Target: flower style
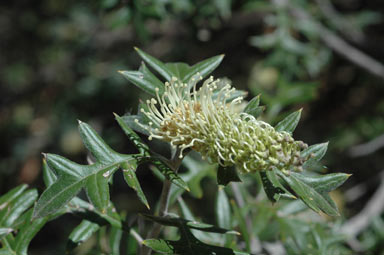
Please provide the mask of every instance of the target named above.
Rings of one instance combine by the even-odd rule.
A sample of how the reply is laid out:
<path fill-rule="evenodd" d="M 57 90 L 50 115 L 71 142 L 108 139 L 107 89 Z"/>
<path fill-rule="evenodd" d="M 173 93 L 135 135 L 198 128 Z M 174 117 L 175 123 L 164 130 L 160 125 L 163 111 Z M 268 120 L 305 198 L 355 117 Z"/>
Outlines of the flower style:
<path fill-rule="evenodd" d="M 233 99 L 235 89 L 228 84 L 212 77 L 204 81 L 202 86 L 197 90 L 197 84 L 202 78 L 198 73 L 187 83 L 183 83 L 174 76 L 170 82 L 165 82 L 165 91 L 162 95 L 156 88 L 156 97 L 146 101 L 148 110 L 140 109 L 150 120 L 148 127 L 134 120 L 140 125 L 148 130 L 150 134 L 149 139 L 156 138 L 168 142 L 173 146 L 177 146 L 181 149 L 180 156 L 181 158 L 185 149 L 190 148 L 200 153 L 202 157 L 212 163 L 217 163 L 225 167 L 234 165 L 242 172 L 251 172 L 265 170 L 271 170 L 276 168 L 288 174 L 290 170 L 301 171 L 303 163 L 309 158 L 303 158 L 300 152 L 308 146 L 301 141 L 295 141 L 288 132 L 277 132 L 271 125 L 248 114 L 239 112 L 238 107 L 244 97 L 237 97 Z"/>

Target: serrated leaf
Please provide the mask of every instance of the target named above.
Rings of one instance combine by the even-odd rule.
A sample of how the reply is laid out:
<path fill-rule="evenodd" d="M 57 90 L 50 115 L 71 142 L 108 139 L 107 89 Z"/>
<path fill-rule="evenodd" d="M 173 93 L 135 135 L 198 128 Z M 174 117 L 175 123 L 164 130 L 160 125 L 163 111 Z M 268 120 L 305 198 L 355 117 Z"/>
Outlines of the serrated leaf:
<path fill-rule="evenodd" d="M 289 176 L 279 173 L 280 177 L 284 179 L 290 187 L 305 204 L 313 210 L 317 212 L 323 211 L 325 213 L 331 216 L 339 216 L 339 214 L 336 206 L 329 196 L 328 193 L 339 186 L 346 181 L 349 175 L 340 173 L 336 174 L 332 174 L 321 176 L 315 177 L 311 177 L 307 176 L 297 173 L 292 172 Z"/>
<path fill-rule="evenodd" d="M 298 124 L 299 121 L 301 116 L 302 109 L 292 113 L 285 118 L 281 121 L 275 126 L 275 130 L 280 132 L 283 131 L 287 132 L 292 134 Z"/>
<path fill-rule="evenodd" d="M 241 180 L 238 175 L 236 168 L 233 166 L 229 167 L 225 167 L 219 166 L 217 172 L 217 181 L 219 185 L 224 185 L 225 187 L 228 183 L 233 182 L 241 182 Z"/>
<path fill-rule="evenodd" d="M 142 59 L 151 67 L 155 70 L 164 78 L 168 81 L 170 81 L 173 75 L 173 73 L 168 69 L 164 63 L 154 57 L 135 47 L 135 49 Z"/>
<path fill-rule="evenodd" d="M 14 243 L 12 247 L 16 254 L 25 255 L 27 254 L 28 247 L 31 241 L 34 237 L 45 224 L 48 220 L 48 218 L 46 217 L 41 218 L 33 220 L 32 219 L 33 210 L 32 209 L 28 211 L 28 215 L 27 220 L 28 218 L 28 223 L 23 225 L 20 229 L 14 241 Z"/>
<path fill-rule="evenodd" d="M 139 198 L 144 205 L 149 209 L 150 209 L 150 207 L 143 191 L 138 180 L 135 172 L 137 167 L 137 164 L 135 160 L 131 160 L 133 161 L 126 162 L 122 165 L 123 169 L 123 175 L 125 180 L 129 187 L 130 187 L 135 190 L 136 193 Z"/>
<path fill-rule="evenodd" d="M 125 133 L 129 139 L 129 140 L 133 142 L 141 154 L 146 155 L 149 153 L 149 148 L 142 140 L 130 127 L 124 120 L 124 119 L 116 114 L 115 113 L 115 117 L 118 123 Z"/>
<path fill-rule="evenodd" d="M 208 75 L 219 66 L 222 61 L 224 57 L 223 53 L 222 55 L 215 56 L 202 61 L 197 63 L 191 67 L 190 68 L 185 74 L 182 80 L 185 82 L 189 81 L 195 74 L 200 73 L 200 74 L 203 78 L 207 76 Z"/>
<path fill-rule="evenodd" d="M 62 208 L 85 187 L 90 200 L 100 211 L 104 211 L 109 204 L 108 180 L 115 170 L 120 167 L 121 163 L 133 159 L 133 155 L 127 155 L 118 153 L 112 150 L 90 126 L 83 122 L 79 122 L 79 130 L 85 146 L 89 149 L 96 159 L 96 162 L 91 165 L 81 165 L 73 162 L 60 156 L 51 154 L 46 155 L 47 166 L 54 171 L 59 176 L 56 182 L 47 188 L 43 193 L 35 206 L 34 214 L 34 218 L 42 217 L 56 212 Z"/>
<path fill-rule="evenodd" d="M 98 224 L 85 220 L 83 220 L 70 234 L 66 249 L 68 253 L 69 252 L 73 250 L 75 248 L 81 243 L 89 239 L 92 235 L 94 233 L 98 230 L 99 230 L 100 226 Z"/>
<path fill-rule="evenodd" d="M 176 185 L 185 190 L 189 192 L 189 188 L 187 184 L 181 177 L 177 174 L 164 162 L 161 159 L 152 157 L 148 159 L 165 177 L 167 179 Z"/>
<path fill-rule="evenodd" d="M 264 110 L 266 108 L 262 106 L 259 106 L 260 100 L 260 95 L 259 95 L 255 97 L 250 101 L 248 103 L 244 109 L 243 112 L 253 116 L 253 117 L 258 118 Z"/>

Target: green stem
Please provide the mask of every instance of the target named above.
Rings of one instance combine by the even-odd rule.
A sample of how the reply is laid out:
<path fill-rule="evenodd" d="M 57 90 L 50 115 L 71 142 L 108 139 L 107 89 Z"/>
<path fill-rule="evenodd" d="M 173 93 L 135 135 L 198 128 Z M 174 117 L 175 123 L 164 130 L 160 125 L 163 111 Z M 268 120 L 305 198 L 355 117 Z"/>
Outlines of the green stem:
<path fill-rule="evenodd" d="M 156 211 L 155 215 L 163 216 L 167 215 L 169 206 L 170 189 L 171 189 L 172 182 L 166 179 L 165 179 L 163 183 L 163 185 L 158 208 Z M 172 159 L 171 159 L 168 164 L 175 173 L 177 173 L 183 159 L 184 158 L 179 158 L 180 153 L 179 149 L 178 149 L 173 152 Z M 147 239 L 157 239 L 161 231 L 162 226 L 158 223 L 154 223 L 146 238 Z M 152 251 L 151 249 L 143 245 L 140 250 L 140 255 L 150 255 Z"/>

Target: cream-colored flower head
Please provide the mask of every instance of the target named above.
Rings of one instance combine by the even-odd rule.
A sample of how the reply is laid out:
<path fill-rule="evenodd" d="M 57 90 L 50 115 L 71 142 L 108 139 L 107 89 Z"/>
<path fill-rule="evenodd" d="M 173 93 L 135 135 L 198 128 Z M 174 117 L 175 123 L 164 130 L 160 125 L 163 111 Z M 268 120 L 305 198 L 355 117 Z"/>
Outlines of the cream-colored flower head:
<path fill-rule="evenodd" d="M 211 77 L 205 81 L 201 87 L 197 90 L 197 83 L 203 78 L 196 75 L 187 83 L 183 83 L 174 76 L 170 82 L 165 82 L 165 91 L 161 96 L 156 89 L 156 98 L 147 101 L 148 110 L 140 109 L 150 120 L 148 130 L 150 134 L 149 139 L 156 138 L 170 143 L 181 148 L 180 157 L 185 149 L 190 148 L 200 153 L 203 158 L 226 167 L 234 165 L 243 172 L 252 172 L 276 168 L 287 173 L 291 170 L 300 171 L 306 159 L 300 156 L 300 152 L 308 146 L 302 142 L 294 140 L 289 133 L 276 131 L 271 125 L 248 114 L 239 112 L 237 105 L 243 101 L 242 97 L 233 98 L 235 89 L 219 80 L 215 80 Z"/>

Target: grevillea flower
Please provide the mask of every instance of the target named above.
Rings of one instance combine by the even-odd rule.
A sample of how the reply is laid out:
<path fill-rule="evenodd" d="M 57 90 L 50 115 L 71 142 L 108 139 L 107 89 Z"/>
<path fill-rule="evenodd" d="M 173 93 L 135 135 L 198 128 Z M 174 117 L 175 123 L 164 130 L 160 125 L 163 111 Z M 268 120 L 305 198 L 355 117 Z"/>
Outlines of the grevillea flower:
<path fill-rule="evenodd" d="M 181 149 L 180 156 L 182 158 L 184 150 L 190 148 L 200 153 L 203 158 L 213 163 L 217 163 L 225 167 L 236 166 L 241 172 L 252 172 L 256 171 L 278 169 L 286 173 L 292 170 L 301 171 L 303 163 L 308 159 L 300 156 L 300 152 L 308 146 L 304 143 L 293 139 L 289 133 L 276 131 L 271 125 L 248 114 L 238 111 L 238 104 L 242 103 L 243 97 L 233 97 L 235 89 L 219 79 L 215 80 L 211 77 L 203 82 L 202 86 L 198 90 L 197 83 L 203 78 L 199 75 L 192 77 L 188 83 L 184 83 L 174 77 L 171 81 L 165 83 L 165 92 L 160 95 L 157 88 L 156 97 L 147 101 L 147 109 L 140 109 L 150 120 L 148 127 L 136 122 L 140 125 L 147 128 L 150 134 L 149 139 L 156 138 L 168 142 L 173 146 L 177 146 Z"/>

